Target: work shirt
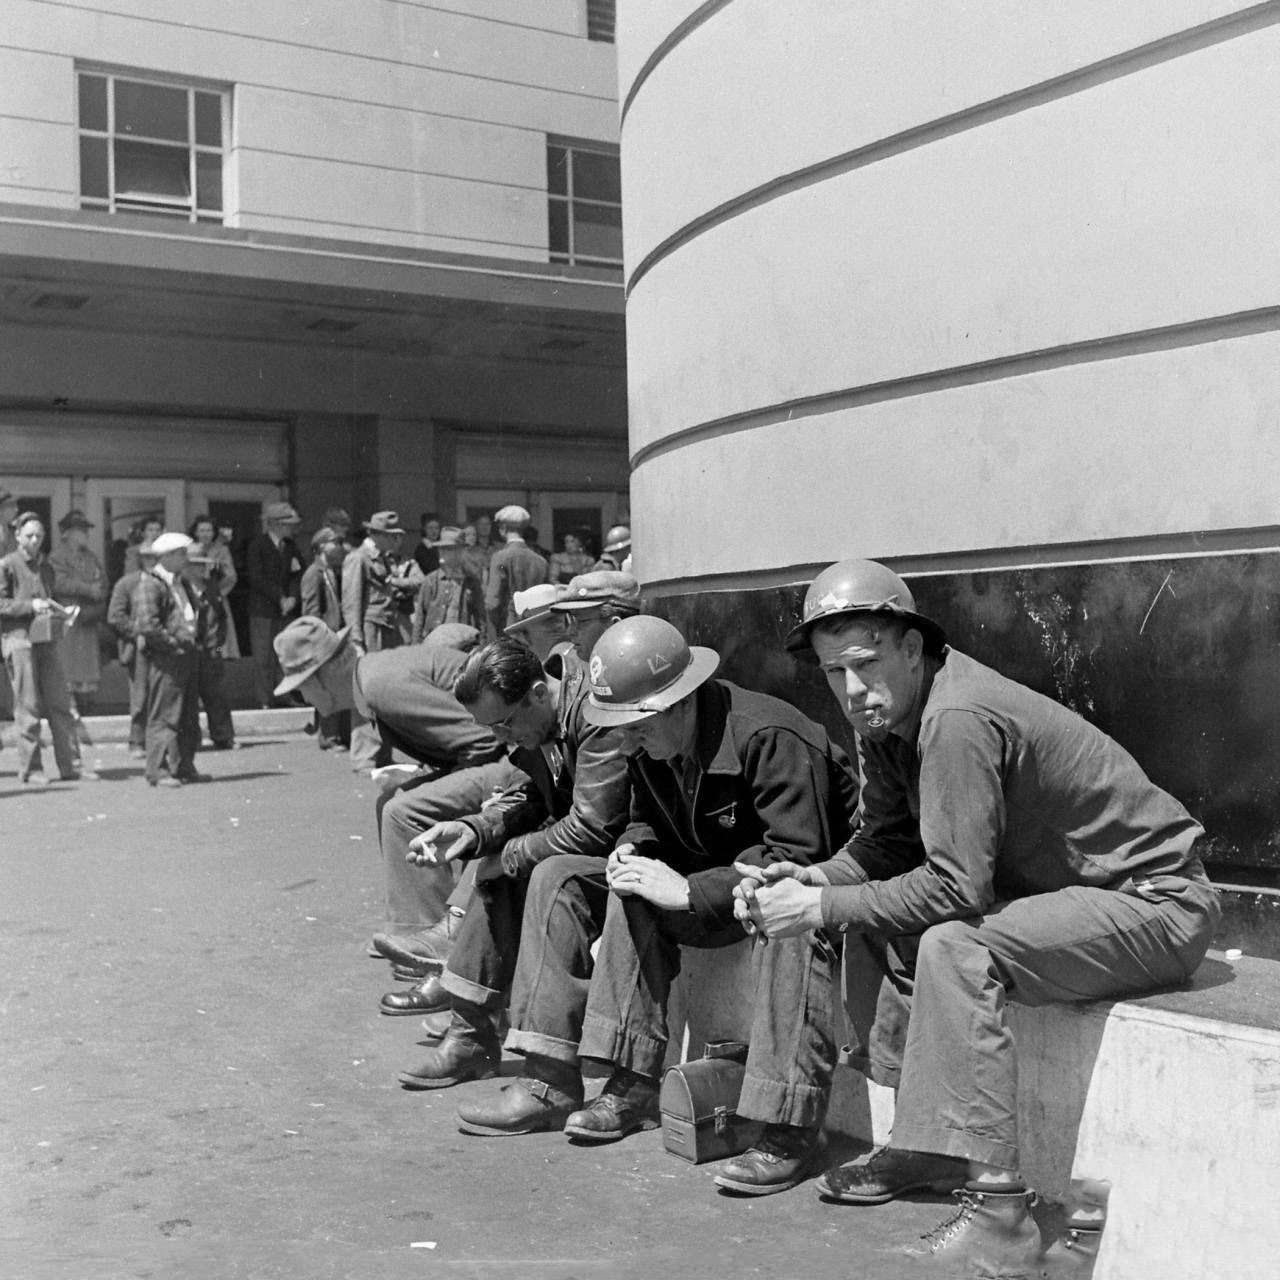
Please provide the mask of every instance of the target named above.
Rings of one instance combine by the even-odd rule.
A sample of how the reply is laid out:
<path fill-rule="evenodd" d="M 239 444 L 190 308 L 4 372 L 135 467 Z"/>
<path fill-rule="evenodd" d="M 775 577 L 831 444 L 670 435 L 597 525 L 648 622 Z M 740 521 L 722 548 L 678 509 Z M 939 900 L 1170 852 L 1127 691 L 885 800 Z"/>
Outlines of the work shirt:
<path fill-rule="evenodd" d="M 668 863 L 687 878 L 691 910 L 710 928 L 733 924 L 733 888 L 742 880 L 731 864 L 736 861 L 758 866 L 785 860 L 805 864 L 826 861 L 847 837 L 856 806 L 857 788 L 846 754 L 828 738 L 825 730 L 786 702 L 713 678 L 696 690 L 697 734 L 692 758 L 671 763 L 636 754 L 630 758 L 631 794 L 630 821 L 619 842 L 634 844 L 638 853 Z"/>
<path fill-rule="evenodd" d="M 824 924 L 887 934 L 916 934 L 938 922 L 981 914 L 995 903 L 1080 885 L 1123 890 L 1158 875 L 1204 876 L 1192 846 L 1203 830 L 1178 801 L 1151 782 L 1126 749 L 1076 713 L 950 648 L 922 689 L 914 726 L 906 739 L 893 733 L 883 740 L 858 739 L 863 782 L 857 825 L 850 843 L 822 868 L 833 886 L 821 891 Z"/>

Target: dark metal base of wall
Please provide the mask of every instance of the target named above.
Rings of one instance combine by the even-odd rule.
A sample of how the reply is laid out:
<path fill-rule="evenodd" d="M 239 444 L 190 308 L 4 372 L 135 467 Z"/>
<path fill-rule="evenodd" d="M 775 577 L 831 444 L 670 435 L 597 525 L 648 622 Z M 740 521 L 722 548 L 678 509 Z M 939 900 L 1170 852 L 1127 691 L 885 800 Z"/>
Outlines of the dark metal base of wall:
<path fill-rule="evenodd" d="M 1206 860 L 1215 879 L 1280 888 L 1280 554 L 1261 553 L 920 576 L 909 580 L 919 609 L 944 625 L 953 646 L 1076 710 L 1130 749 L 1152 778 L 1179 798 L 1206 828 Z M 799 616 L 803 587 L 667 596 L 653 608 L 681 627 L 690 641 L 719 649 L 727 678 L 788 699 L 848 743 L 849 732 L 817 670 L 784 652 L 781 641 Z"/>

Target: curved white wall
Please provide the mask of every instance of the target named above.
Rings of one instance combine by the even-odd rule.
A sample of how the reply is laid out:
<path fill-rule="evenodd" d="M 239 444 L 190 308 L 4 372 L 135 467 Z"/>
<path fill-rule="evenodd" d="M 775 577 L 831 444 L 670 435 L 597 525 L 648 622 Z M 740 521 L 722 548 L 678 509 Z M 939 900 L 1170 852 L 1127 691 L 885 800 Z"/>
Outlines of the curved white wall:
<path fill-rule="evenodd" d="M 1174 551 L 1198 531 L 1259 531 L 1277 519 L 1259 481 L 1280 459 L 1280 256 L 1274 251 L 1280 152 L 1280 8 L 1198 0 L 1146 0 L 1121 7 L 1093 0 L 1057 14 L 1002 0 L 979 4 L 664 3 L 620 5 L 619 52 L 626 232 L 633 513 L 642 575 L 659 590 L 682 591 L 724 574 L 777 582 L 838 555 L 861 553 L 941 568 L 1015 562 L 1023 555 L 1124 555 L 1138 540 Z"/>

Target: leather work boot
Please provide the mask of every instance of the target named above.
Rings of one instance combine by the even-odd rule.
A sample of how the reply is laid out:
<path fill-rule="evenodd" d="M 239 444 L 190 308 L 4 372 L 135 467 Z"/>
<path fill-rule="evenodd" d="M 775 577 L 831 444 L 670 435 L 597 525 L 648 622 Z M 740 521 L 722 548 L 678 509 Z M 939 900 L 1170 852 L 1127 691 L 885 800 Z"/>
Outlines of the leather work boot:
<path fill-rule="evenodd" d="M 510 1136 L 560 1130 L 571 1113 L 581 1106 L 583 1099 L 583 1084 L 580 1070 L 575 1066 L 538 1055 L 528 1055 L 528 1073 L 502 1089 L 495 1099 L 472 1101 L 458 1108 L 459 1129 L 465 1133 L 484 1136 Z"/>
<path fill-rule="evenodd" d="M 446 1088 L 466 1081 L 490 1078 L 497 1073 L 501 1060 L 501 1050 L 495 1026 L 495 1016 L 477 1005 L 455 1000 L 450 1028 L 437 1046 L 427 1050 L 425 1060 L 415 1069 L 401 1073 L 398 1078 L 405 1088 L 415 1090 Z"/>
<path fill-rule="evenodd" d="M 715 1186 L 740 1194 L 756 1196 L 773 1194 L 790 1189 L 802 1180 L 818 1147 L 820 1130 L 817 1126 L 809 1127 L 769 1124 L 755 1146 L 730 1161 L 714 1179 Z"/>
<path fill-rule="evenodd" d="M 1073 1227 L 1068 1222 L 1059 1238 L 1046 1253 L 1045 1260 L 1051 1280 L 1088 1280 L 1093 1274 L 1102 1235 L 1102 1225 L 1095 1223 L 1088 1227 Z"/>
<path fill-rule="evenodd" d="M 452 996 L 443 988 L 438 975 L 433 974 L 424 981 L 408 988 L 387 993 L 380 1000 L 380 1013 L 390 1016 L 405 1016 L 434 1013 L 452 1006 Z"/>
<path fill-rule="evenodd" d="M 825 1199 L 857 1204 L 880 1204 L 911 1192 L 925 1190 L 945 1192 L 964 1186 L 967 1180 L 968 1164 L 967 1160 L 930 1153 L 889 1147 L 876 1148 L 865 1160 L 858 1160 L 831 1168 L 817 1183 L 820 1196 Z"/>
<path fill-rule="evenodd" d="M 397 935 L 378 933 L 372 937 L 372 946 L 388 959 L 412 967 L 420 967 L 425 963 L 439 971 L 446 963 L 466 913 L 456 908 L 450 908 L 440 920 L 428 928 L 411 934 Z"/>
<path fill-rule="evenodd" d="M 928 1264 L 936 1275 L 948 1277 L 980 1277 L 984 1280 L 1045 1280 L 1047 1269 L 1039 1230 L 1029 1210 L 1037 1195 L 1025 1189 L 979 1190 L 970 1184 L 954 1193 L 960 1205 L 953 1215 L 926 1234 L 917 1245 L 906 1247 L 905 1252 Z"/>
<path fill-rule="evenodd" d="M 657 1105 L 659 1086 L 656 1080 L 623 1068 L 616 1068 L 600 1093 L 589 1106 L 568 1116 L 563 1131 L 571 1137 L 588 1142 L 615 1142 L 638 1130 L 655 1128 L 658 1124 Z"/>

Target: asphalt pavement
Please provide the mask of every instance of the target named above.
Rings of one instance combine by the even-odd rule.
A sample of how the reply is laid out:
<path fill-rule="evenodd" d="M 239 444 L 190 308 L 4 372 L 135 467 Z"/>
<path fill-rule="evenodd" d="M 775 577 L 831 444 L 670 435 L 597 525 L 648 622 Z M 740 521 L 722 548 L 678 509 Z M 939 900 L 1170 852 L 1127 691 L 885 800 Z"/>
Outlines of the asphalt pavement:
<path fill-rule="evenodd" d="M 199 755 L 213 781 L 172 791 L 149 789 L 121 743 L 86 751 L 102 780 L 29 791 L 18 785 L 13 747 L 0 751 L 0 939 L 3 1082 L 0 1121 L 6 1167 L 0 1180 L 0 1275 L 9 1280 L 114 1280 L 118 1277 L 397 1280 L 413 1278 L 786 1277 L 892 1280 L 928 1272 L 899 1251 L 950 1211 L 950 1199 L 930 1195 L 869 1210 L 820 1203 L 811 1182 L 776 1197 L 733 1199 L 712 1187 L 715 1165 L 692 1166 L 665 1153 L 655 1130 L 606 1147 L 574 1147 L 561 1133 L 489 1140 L 461 1135 L 454 1120 L 459 1097 L 497 1087 L 492 1080 L 429 1094 L 402 1091 L 395 1078 L 420 1055 L 418 1019 L 380 1017 L 377 998 L 392 986 L 388 966 L 365 955 L 370 934 L 382 925 L 373 784 L 302 735 L 247 741 L 242 751 Z"/>

